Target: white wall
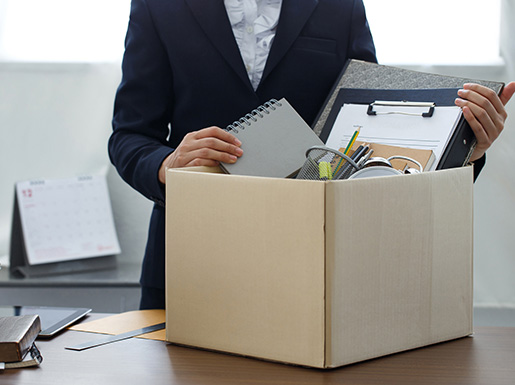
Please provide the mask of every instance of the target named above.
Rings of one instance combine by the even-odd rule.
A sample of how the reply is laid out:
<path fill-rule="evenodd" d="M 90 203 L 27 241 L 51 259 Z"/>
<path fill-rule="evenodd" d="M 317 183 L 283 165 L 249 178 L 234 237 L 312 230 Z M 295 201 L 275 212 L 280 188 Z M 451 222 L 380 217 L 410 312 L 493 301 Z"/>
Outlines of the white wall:
<path fill-rule="evenodd" d="M 0 263 L 5 264 L 7 260 L 15 182 L 37 178 L 65 178 L 83 174 L 103 174 L 107 176 L 112 202 L 114 218 L 122 249 L 122 261 L 140 263 L 143 253 L 151 204 L 121 180 L 109 162 L 107 154 L 107 140 L 111 130 L 112 109 L 115 91 L 121 77 L 120 62 L 128 19 L 130 0 L 44 0 L 0 0 L 0 257 Z"/>
<path fill-rule="evenodd" d="M 507 106 L 509 117 L 504 131 L 487 154 L 487 164 L 475 185 L 475 203 L 474 207 L 475 225 L 474 302 L 476 306 L 493 307 L 515 307 L 515 173 L 512 168 L 515 163 L 515 98 Z M 496 66 L 471 67 L 463 66 L 458 67 L 426 68 L 431 71 L 452 75 L 508 82 L 515 79 L 515 24 L 515 0 L 502 0 L 501 55 L 505 63 L 502 67 Z"/>
<path fill-rule="evenodd" d="M 118 233 L 123 251 L 124 260 L 141 261 L 151 204 L 121 181 L 109 162 L 107 152 L 107 141 L 111 131 L 112 110 L 115 91 L 121 76 L 119 63 L 10 63 L 0 62 L 0 170 L 0 256 L 5 256 L 0 260 L 4 265 L 8 251 L 15 181 L 46 178 L 64 178 L 87 174 L 107 175 Z"/>
<path fill-rule="evenodd" d="M 515 173 L 514 169 L 515 161 L 515 99 L 508 106 L 509 118 L 508 123 L 500 139 L 488 154 L 488 163 L 484 173 L 479 179 L 475 188 L 475 300 L 476 304 L 495 306 L 515 307 Z M 515 79 L 515 24 L 515 0 L 504 0 L 502 12 L 501 51 L 506 64 L 505 70 L 498 78 L 505 81 Z"/>

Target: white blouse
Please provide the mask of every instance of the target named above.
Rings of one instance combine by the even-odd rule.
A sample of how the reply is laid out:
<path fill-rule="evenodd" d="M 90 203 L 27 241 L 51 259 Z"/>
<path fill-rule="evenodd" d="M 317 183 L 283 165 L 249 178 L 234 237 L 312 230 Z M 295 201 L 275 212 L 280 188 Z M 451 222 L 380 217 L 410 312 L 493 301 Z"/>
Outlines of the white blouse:
<path fill-rule="evenodd" d="M 235 38 L 240 50 L 241 55 L 254 90 L 256 90 L 261 79 L 272 43 L 274 38 L 280 14 L 282 0 L 224 0 L 225 5 Z"/>

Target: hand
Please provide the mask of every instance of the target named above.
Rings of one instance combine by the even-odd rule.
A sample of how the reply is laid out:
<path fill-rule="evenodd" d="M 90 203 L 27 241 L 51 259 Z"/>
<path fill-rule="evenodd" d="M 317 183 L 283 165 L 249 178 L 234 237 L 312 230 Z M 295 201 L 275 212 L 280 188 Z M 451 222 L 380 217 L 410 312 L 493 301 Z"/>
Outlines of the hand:
<path fill-rule="evenodd" d="M 240 147 L 241 143 L 237 138 L 228 132 L 218 127 L 212 126 L 201 130 L 188 133 L 183 139 L 179 145 L 163 162 L 159 170 L 159 181 L 164 184 L 166 179 L 165 172 L 167 168 L 176 168 L 190 166 L 217 166 L 219 162 L 230 163 L 234 163 L 243 153 Z"/>
<path fill-rule="evenodd" d="M 504 107 L 511 98 L 515 92 L 515 82 L 510 82 L 504 89 L 500 97 L 492 90 L 484 86 L 476 84 L 465 84 L 462 90 L 458 92 L 460 98 L 456 99 L 456 105 L 463 109 L 463 115 L 470 125 L 477 139 L 477 144 L 470 160 L 474 161 L 482 157 L 486 151 L 498 137 L 502 132 L 507 117 L 507 113 Z"/>

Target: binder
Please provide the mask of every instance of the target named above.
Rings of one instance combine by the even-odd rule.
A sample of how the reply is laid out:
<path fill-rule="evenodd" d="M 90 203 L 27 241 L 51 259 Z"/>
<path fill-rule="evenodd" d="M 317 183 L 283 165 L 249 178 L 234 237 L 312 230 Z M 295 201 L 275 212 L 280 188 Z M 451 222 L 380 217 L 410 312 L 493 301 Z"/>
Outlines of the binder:
<path fill-rule="evenodd" d="M 226 173 L 239 175 L 283 178 L 294 176 L 302 166 L 306 158 L 305 155 L 308 148 L 323 144 L 321 140 L 287 101 L 284 97 L 278 101 L 273 99 L 263 105 L 258 107 L 227 127 L 226 130 L 237 137 L 242 143 L 243 154 L 234 164 L 221 163 L 220 167 Z"/>
<path fill-rule="evenodd" d="M 438 106 L 455 106 L 454 102 L 457 97 L 457 92 L 466 83 L 478 83 L 490 88 L 500 95 L 505 83 L 439 75 L 409 70 L 351 59 L 347 63 L 329 95 L 314 124 L 314 130 L 325 143 L 329 135 L 341 107 L 344 103 L 363 104 L 371 104 L 378 100 L 387 101 L 431 102 Z M 436 168 L 441 169 L 463 166 L 467 163 L 475 147 L 476 139 L 469 125 L 462 115 L 455 127 L 448 127 L 454 130 Z"/>

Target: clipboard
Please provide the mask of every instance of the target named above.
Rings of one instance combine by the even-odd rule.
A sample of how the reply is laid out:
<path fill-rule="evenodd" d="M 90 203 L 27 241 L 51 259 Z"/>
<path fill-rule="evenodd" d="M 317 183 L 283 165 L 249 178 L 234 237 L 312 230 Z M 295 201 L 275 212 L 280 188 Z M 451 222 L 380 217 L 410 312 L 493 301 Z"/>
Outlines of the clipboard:
<path fill-rule="evenodd" d="M 472 82 L 484 85 L 492 89 L 499 95 L 502 91 L 504 83 L 438 75 L 409 70 L 351 59 L 347 63 L 328 97 L 315 122 L 313 128 L 325 144 L 340 110 L 344 103 L 363 104 L 371 104 L 378 101 L 403 102 L 430 102 L 438 106 L 455 106 L 454 102 L 457 97 L 457 91 L 462 88 L 463 84 Z M 456 167 L 460 167 L 467 164 L 475 147 L 476 139 L 467 121 L 462 115 L 454 130 L 436 168 L 441 169 Z"/>
<path fill-rule="evenodd" d="M 434 114 L 436 103 L 432 102 L 413 102 L 402 100 L 404 101 L 376 101 L 369 104 L 367 111 L 367 115 L 371 116 L 375 116 L 389 114 L 396 114 L 412 116 L 420 116 L 426 118 L 432 117 Z M 409 107 L 425 108 L 429 109 L 425 112 L 419 112 L 403 111 L 406 107 L 411 108 Z M 388 112 L 381 112 L 374 109 L 377 107 L 390 107 L 395 109 Z"/>
<path fill-rule="evenodd" d="M 457 94 L 458 88 L 454 89 L 434 89 L 412 90 L 377 90 L 355 89 L 339 89 L 333 107 L 330 112 L 320 136 L 323 142 L 327 142 L 328 137 L 335 123 L 341 108 L 345 104 L 362 104 L 368 106 L 367 112 L 370 116 L 374 111 L 374 106 L 380 104 L 386 105 L 388 101 L 394 106 L 410 105 L 415 106 L 427 106 L 427 112 L 421 114 L 420 119 L 433 119 L 434 108 L 445 106 L 454 106 L 454 101 Z M 435 169 L 441 169 L 462 166 L 467 163 L 475 146 L 475 136 L 462 116 L 456 126 L 449 126 L 449 130 L 454 130 L 445 149 L 439 159 Z"/>

